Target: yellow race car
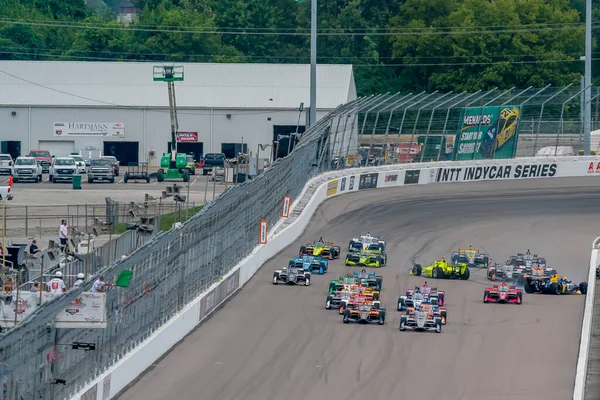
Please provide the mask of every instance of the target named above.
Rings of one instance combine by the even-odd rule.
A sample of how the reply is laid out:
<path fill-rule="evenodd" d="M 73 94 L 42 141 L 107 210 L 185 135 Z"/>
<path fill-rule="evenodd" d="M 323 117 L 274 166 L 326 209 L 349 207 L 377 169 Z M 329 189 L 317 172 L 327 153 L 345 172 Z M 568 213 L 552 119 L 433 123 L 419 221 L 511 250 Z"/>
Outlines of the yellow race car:
<path fill-rule="evenodd" d="M 445 261 L 443 257 L 439 261 L 435 261 L 431 264 L 423 268 L 420 264 L 415 264 L 409 274 L 416 276 L 424 276 L 436 279 L 455 279 L 468 280 L 470 276 L 470 272 L 466 263 L 454 263 L 450 264 Z"/>

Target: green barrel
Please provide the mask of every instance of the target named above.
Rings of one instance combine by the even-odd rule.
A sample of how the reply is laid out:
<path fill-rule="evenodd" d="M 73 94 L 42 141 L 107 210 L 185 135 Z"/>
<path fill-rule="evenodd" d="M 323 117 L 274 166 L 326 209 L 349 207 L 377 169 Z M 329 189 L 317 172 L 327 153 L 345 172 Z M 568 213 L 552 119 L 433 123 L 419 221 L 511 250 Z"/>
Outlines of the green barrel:
<path fill-rule="evenodd" d="M 75 173 L 72 177 L 72 188 L 77 190 L 82 188 L 82 175 L 76 174 Z"/>

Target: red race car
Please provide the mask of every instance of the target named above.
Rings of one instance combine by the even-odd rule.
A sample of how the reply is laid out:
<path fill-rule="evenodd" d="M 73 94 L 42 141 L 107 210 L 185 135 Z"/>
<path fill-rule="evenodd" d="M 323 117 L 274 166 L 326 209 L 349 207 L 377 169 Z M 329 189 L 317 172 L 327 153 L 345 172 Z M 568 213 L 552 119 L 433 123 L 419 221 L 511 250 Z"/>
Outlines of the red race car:
<path fill-rule="evenodd" d="M 503 282 L 501 286 L 495 285 L 491 288 L 487 288 L 484 293 L 483 303 L 507 303 L 522 304 L 522 290 L 518 289 L 514 286 L 507 286 L 506 282 Z"/>

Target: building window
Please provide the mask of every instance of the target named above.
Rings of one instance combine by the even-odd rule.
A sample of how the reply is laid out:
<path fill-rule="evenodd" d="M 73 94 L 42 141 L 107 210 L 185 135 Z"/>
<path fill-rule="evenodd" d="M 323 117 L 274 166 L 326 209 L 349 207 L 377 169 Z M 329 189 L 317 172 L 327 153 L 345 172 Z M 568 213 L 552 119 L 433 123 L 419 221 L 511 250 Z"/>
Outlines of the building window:
<path fill-rule="evenodd" d="M 236 158 L 239 152 L 240 153 L 247 153 L 247 145 L 245 142 L 244 144 L 240 143 L 222 143 L 221 148 L 222 146 L 221 152 L 226 155 L 224 156 L 228 159 Z"/>

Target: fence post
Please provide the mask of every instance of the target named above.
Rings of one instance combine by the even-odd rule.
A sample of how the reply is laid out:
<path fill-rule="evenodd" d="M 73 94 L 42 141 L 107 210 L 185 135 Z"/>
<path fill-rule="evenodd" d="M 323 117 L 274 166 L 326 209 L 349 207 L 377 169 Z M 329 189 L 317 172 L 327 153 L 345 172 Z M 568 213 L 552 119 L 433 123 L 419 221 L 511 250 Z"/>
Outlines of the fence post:
<path fill-rule="evenodd" d="M 28 237 L 28 205 L 26 205 L 25 208 L 25 236 Z"/>

